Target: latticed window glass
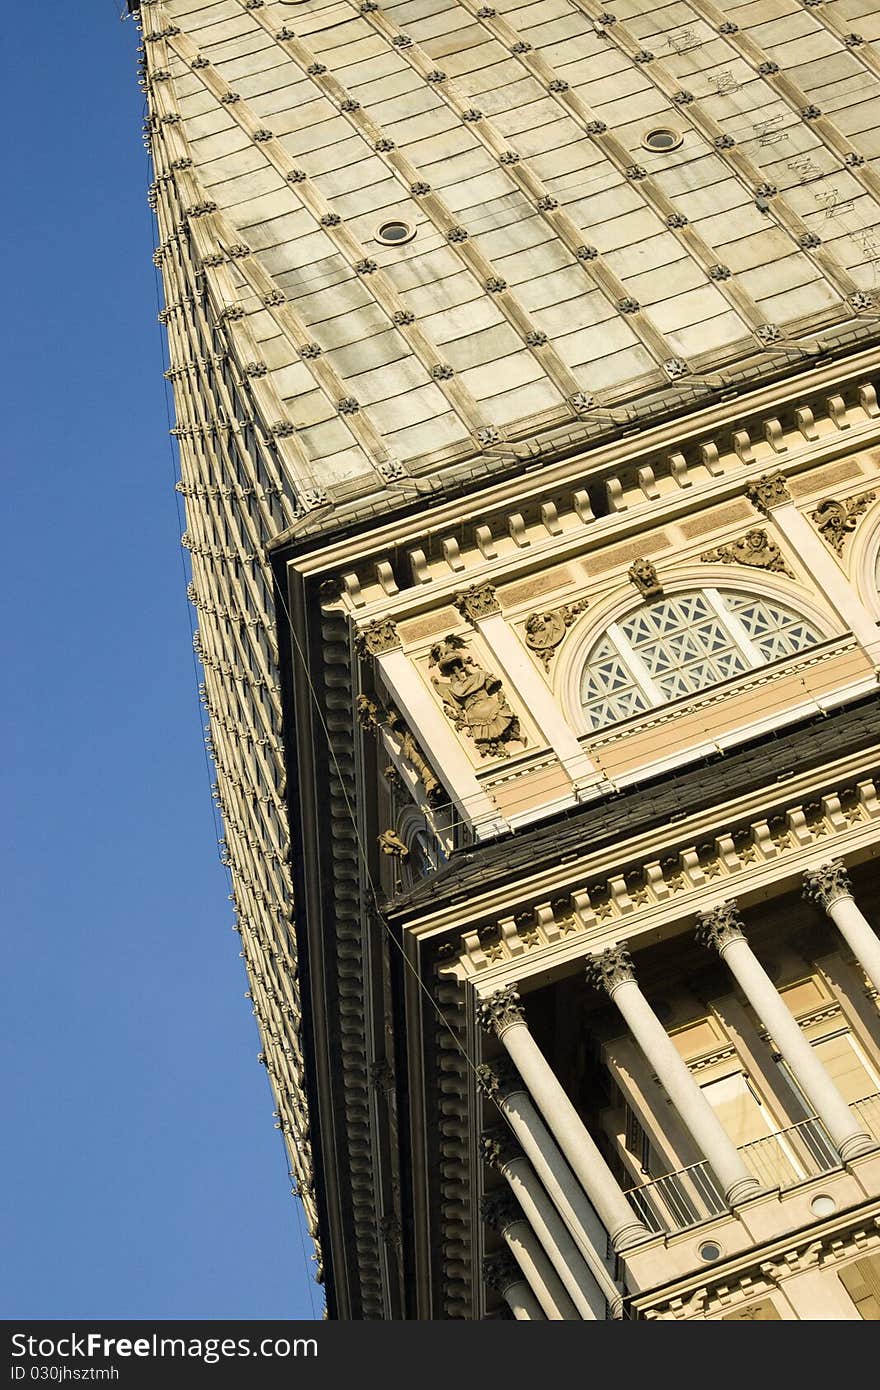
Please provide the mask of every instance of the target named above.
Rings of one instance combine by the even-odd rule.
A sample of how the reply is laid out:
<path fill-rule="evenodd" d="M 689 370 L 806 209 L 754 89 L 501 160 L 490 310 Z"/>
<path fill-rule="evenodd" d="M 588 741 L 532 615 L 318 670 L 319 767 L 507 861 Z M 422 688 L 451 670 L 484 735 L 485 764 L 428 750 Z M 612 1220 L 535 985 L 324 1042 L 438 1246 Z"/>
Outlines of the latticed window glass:
<path fill-rule="evenodd" d="M 618 624 L 612 624 L 590 650 L 582 675 L 580 695 L 589 730 L 596 730 L 671 701 L 697 693 L 767 663 L 793 655 L 821 640 L 821 633 L 810 622 L 777 601 L 737 592 L 706 589 L 662 599 L 643 606 Z"/>
<path fill-rule="evenodd" d="M 813 627 L 801 617 L 778 604 L 739 594 L 727 594 L 725 598 L 729 609 L 739 618 L 752 642 L 759 650 L 766 663 L 794 654 L 813 644 L 818 638 Z"/>

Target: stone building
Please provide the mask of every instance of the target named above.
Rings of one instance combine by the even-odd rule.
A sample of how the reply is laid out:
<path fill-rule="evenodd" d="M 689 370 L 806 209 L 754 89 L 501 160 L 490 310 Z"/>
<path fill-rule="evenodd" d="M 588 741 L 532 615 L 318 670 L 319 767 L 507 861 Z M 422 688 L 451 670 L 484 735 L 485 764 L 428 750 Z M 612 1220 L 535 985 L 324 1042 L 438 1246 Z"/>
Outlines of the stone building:
<path fill-rule="evenodd" d="M 878 939 L 880 568 L 880 176 L 876 170 L 880 11 L 870 0 L 754 0 L 722 10 L 711 0 L 541 0 L 139 0 L 158 240 L 204 685 L 236 910 L 280 1126 L 317 1245 L 330 1316 L 346 1319 L 877 1319 L 880 1315 L 880 943 Z"/>

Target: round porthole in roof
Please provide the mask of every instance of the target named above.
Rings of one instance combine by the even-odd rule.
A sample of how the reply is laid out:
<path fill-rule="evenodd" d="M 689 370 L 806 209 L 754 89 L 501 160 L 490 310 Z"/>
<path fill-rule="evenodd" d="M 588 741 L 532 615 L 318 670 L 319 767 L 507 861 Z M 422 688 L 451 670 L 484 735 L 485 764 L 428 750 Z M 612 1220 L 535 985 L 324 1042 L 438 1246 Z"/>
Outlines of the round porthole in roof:
<path fill-rule="evenodd" d="M 390 219 L 380 225 L 375 234 L 375 239 L 383 245 L 399 245 L 411 241 L 415 235 L 415 228 L 407 222 L 401 219 Z"/>
<path fill-rule="evenodd" d="M 713 1240 L 709 1240 L 702 1243 L 699 1247 L 699 1255 L 702 1261 L 709 1263 L 716 1261 L 721 1258 L 723 1252 L 719 1243 Z"/>
<path fill-rule="evenodd" d="M 678 148 L 683 142 L 683 136 L 680 132 L 668 127 L 659 127 L 650 130 L 644 135 L 641 142 L 644 148 L 657 152 L 667 152 Z"/>

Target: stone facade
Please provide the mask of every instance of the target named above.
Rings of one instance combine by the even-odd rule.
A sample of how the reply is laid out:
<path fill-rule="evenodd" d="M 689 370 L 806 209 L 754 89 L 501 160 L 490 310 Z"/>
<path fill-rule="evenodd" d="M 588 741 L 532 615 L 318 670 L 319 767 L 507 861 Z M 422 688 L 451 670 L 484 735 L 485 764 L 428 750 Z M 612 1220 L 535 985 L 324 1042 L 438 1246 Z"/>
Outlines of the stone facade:
<path fill-rule="evenodd" d="M 880 1268 L 880 947 L 871 921 L 879 845 L 880 460 L 880 184 L 874 171 L 878 14 L 787 0 L 720 11 L 706 0 L 661 9 L 633 0 L 608 13 L 592 0 L 404 0 L 396 5 L 329 0 L 140 0 L 164 310 L 209 730 L 245 961 L 292 1171 L 315 1238 L 332 1318 L 876 1318 Z"/>

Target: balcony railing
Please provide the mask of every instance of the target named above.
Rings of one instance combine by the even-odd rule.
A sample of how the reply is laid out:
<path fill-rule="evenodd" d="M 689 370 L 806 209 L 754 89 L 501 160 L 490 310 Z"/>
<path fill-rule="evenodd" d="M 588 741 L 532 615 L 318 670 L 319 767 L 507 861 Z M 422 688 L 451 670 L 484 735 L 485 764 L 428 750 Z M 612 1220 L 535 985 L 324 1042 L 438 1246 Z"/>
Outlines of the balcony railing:
<path fill-rule="evenodd" d="M 760 1138 L 741 1147 L 739 1151 L 746 1165 L 763 1187 L 785 1191 L 808 1179 L 840 1167 L 840 1158 L 822 1123 L 816 1118 L 810 1118 L 786 1129 Z"/>
<path fill-rule="evenodd" d="M 656 1178 L 630 1190 L 626 1194 L 631 1204 L 648 1229 L 655 1232 L 685 1230 L 713 1216 L 721 1215 L 729 1209 L 707 1162 L 703 1160 L 682 1170 Z"/>
<path fill-rule="evenodd" d="M 648 1229 L 657 1232 L 674 1232 L 688 1229 L 727 1211 L 728 1205 L 705 1159 L 685 1169 L 656 1178 L 629 1190 L 626 1194 L 630 1203 Z M 814 1117 L 776 1133 L 770 1134 L 741 1147 L 739 1151 L 747 1167 L 763 1188 L 787 1190 L 807 1180 L 840 1167 L 840 1158 L 821 1122 Z M 880 1098 L 878 1094 L 858 1103 L 852 1108 L 859 1112 L 866 1126 L 871 1125 L 871 1132 L 880 1138 Z"/>

